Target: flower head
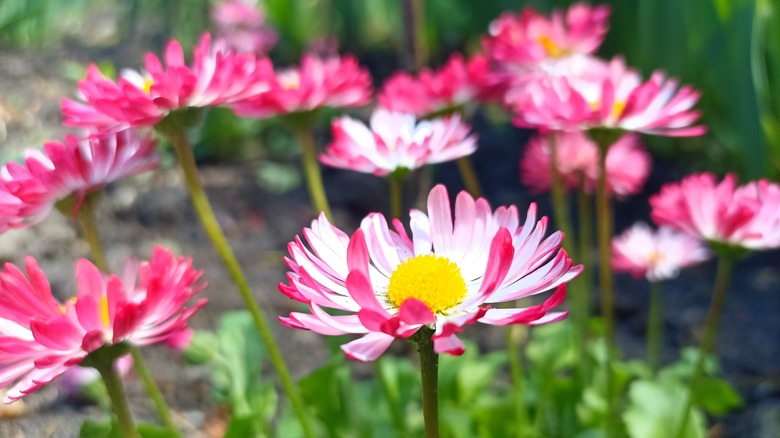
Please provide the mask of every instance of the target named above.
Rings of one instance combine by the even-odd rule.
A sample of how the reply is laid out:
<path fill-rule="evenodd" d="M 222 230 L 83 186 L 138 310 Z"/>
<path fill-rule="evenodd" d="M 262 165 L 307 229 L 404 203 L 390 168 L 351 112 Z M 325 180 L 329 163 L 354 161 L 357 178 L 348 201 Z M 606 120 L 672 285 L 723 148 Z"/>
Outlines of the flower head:
<path fill-rule="evenodd" d="M 125 70 L 117 82 L 107 78 L 92 64 L 88 69 L 86 79 L 80 82 L 78 87 L 80 102 L 65 98 L 61 101 L 65 125 L 102 130 L 116 129 L 129 126 L 153 126 L 172 111 L 183 108 L 225 105 L 267 90 L 272 69 L 270 62 L 265 58 L 257 60 L 249 53 L 233 53 L 221 44 L 212 45 L 210 35 L 204 34 L 194 49 L 191 68 L 185 63 L 182 47 L 175 39 L 168 43 L 164 57 L 165 65 L 152 53 L 147 54 L 144 72 Z"/>
<path fill-rule="evenodd" d="M 381 106 L 394 111 L 413 113 L 419 116 L 424 116 L 457 108 L 483 97 L 486 77 L 488 73 L 488 66 L 487 59 L 483 56 L 475 56 L 466 62 L 461 54 L 457 53 L 451 56 L 444 66 L 437 70 L 423 69 L 416 78 L 408 73 L 397 73 L 387 80 L 380 91 L 378 99 Z"/>
<path fill-rule="evenodd" d="M 332 123 L 333 141 L 320 157 L 322 164 L 383 176 L 388 175 L 398 170 L 411 170 L 430 164 L 453 160 L 473 153 L 477 146 L 475 137 L 470 135 L 470 128 L 460 120 L 458 115 L 417 122 L 413 114 L 393 112 L 379 108 L 371 115 L 370 127 L 349 117 L 338 118 Z"/>
<path fill-rule="evenodd" d="M 364 361 L 376 360 L 395 338 L 408 338 L 425 325 L 435 331 L 432 336 L 435 353 L 462 354 L 465 346 L 456 335 L 466 325 L 478 322 L 494 325 L 549 323 L 564 318 L 567 312 L 550 312 L 565 299 L 565 283 L 581 272 L 582 266 L 574 266 L 564 250 L 560 249 L 562 234 L 558 231 L 544 239 L 547 223 L 546 217 L 536 221 L 536 206 L 532 204 L 521 226 L 516 207 L 500 207 L 493 212 L 485 199 L 474 200 L 464 191 L 456 199 L 454 222 L 446 189 L 440 185 L 431 190 L 428 200 L 428 214 L 415 210 L 411 211 L 411 238 L 399 220 L 394 220 L 392 231 L 382 215 L 375 212 L 364 219 L 359 229 L 351 238 L 328 222 L 323 214 L 302 232 L 305 242 L 299 238 L 289 244 L 288 284 L 280 284 L 280 290 L 286 295 L 309 306 L 311 313 L 294 312 L 280 320 L 285 325 L 326 335 L 360 334 L 365 336 L 341 346 L 347 357 Z M 555 288 L 556 292 L 542 303 L 526 308 L 491 308 L 490 304 L 507 302 L 537 294 Z M 340 315 L 330 315 L 324 308 L 337 309 Z"/>
<path fill-rule="evenodd" d="M 129 129 L 122 131 L 79 138 L 71 135 L 67 136 L 64 143 L 52 141 L 45 144 L 42 150 L 29 149 L 23 164 L 10 162 L 0 170 L 0 231 L 31 225 L 43 219 L 59 200 L 73 196 L 75 213 L 89 194 L 98 191 L 111 182 L 157 168 L 160 158 L 155 152 L 156 143 L 148 134 Z"/>
<path fill-rule="evenodd" d="M 7 403 L 15 401 L 57 378 L 71 367 L 81 362 L 92 352 L 104 346 L 125 343 L 140 346 L 163 342 L 178 348 L 186 344 L 190 336 L 187 320 L 205 303 L 205 299 L 199 301 L 191 308 L 184 308 L 184 303 L 205 286 L 197 283 L 202 272 L 192 269 L 190 258 L 175 257 L 170 251 L 157 247 L 151 260 L 136 266 L 130 265 L 123 279 L 115 275 L 104 277 L 94 265 L 83 259 L 78 262 L 76 272 L 77 295 L 63 303 L 53 297 L 47 278 L 34 259 L 29 256 L 26 260 L 26 275 L 14 265 L 7 263 L 0 277 L 0 388 L 12 386 L 3 399 Z"/>
<path fill-rule="evenodd" d="M 211 13 L 211 18 L 217 29 L 216 40 L 220 43 L 238 52 L 254 53 L 260 55 L 265 54 L 275 46 L 278 40 L 278 36 L 275 30 L 266 25 L 266 18 L 264 13 L 256 3 L 243 0 L 225 0 L 213 6 Z"/>
<path fill-rule="evenodd" d="M 566 189 L 575 189 L 583 183 L 586 193 L 592 193 L 596 186 L 598 177 L 598 147 L 583 132 L 553 132 L 545 136 L 539 135 L 532 138 L 527 145 L 520 164 L 522 182 L 536 193 L 549 191 L 551 186 L 551 156 L 550 139 L 555 138 L 557 151 L 557 169 Z M 638 193 L 642 188 L 649 174 L 651 163 L 651 158 L 641 145 L 638 135 L 626 134 L 607 151 L 606 163 L 607 173 L 607 185 L 609 193 L 621 197 Z"/>
<path fill-rule="evenodd" d="M 668 225 L 699 239 L 719 244 L 755 250 L 771 249 L 780 247 L 780 186 L 763 179 L 737 187 L 735 175 L 729 174 L 719 184 L 713 174 L 704 173 L 689 175 L 680 182 L 664 185 L 659 193 L 650 198 L 652 220 L 660 225 Z"/>
<path fill-rule="evenodd" d="M 673 278 L 677 276 L 680 269 L 702 262 L 710 258 L 710 254 L 706 246 L 702 241 L 668 227 L 662 227 L 655 232 L 643 223 L 637 223 L 612 241 L 612 265 L 616 271 L 630 273 L 636 277 L 645 277 L 648 281 L 655 282 Z"/>
<path fill-rule="evenodd" d="M 520 14 L 506 12 L 489 25 L 489 35 L 483 38 L 483 46 L 491 61 L 504 70 L 515 70 L 519 68 L 536 68 L 539 64 L 549 60 L 579 54 L 592 54 L 599 48 L 608 29 L 608 21 L 611 11 L 608 5 L 592 5 L 585 3 L 575 3 L 566 11 L 554 10 L 550 17 L 541 14 L 532 8 L 527 6 Z"/>
<path fill-rule="evenodd" d="M 360 106 L 369 102 L 371 97 L 371 78 L 367 70 L 359 66 L 356 59 L 351 56 L 334 57 L 324 59 L 308 54 L 303 56 L 300 66 L 277 71 L 270 81 L 270 90 L 235 103 L 232 107 L 238 115 L 249 117 L 264 118 L 298 112 L 304 112 L 323 107 L 343 108 Z"/>
<path fill-rule="evenodd" d="M 694 136 L 703 134 L 707 129 L 703 126 L 690 126 L 699 118 L 699 112 L 692 109 L 699 96 L 697 91 L 687 85 L 677 90 L 677 80 L 666 78 L 662 72 L 655 72 L 648 81 L 642 82 L 640 75 L 635 71 L 627 68 L 621 59 L 617 58 L 610 62 L 605 74 L 592 74 L 557 76 L 544 76 L 525 85 L 524 93 L 518 93 L 512 103 L 518 114 L 513 121 L 517 126 L 572 131 L 606 128 L 641 132 L 650 134 L 672 136 Z"/>

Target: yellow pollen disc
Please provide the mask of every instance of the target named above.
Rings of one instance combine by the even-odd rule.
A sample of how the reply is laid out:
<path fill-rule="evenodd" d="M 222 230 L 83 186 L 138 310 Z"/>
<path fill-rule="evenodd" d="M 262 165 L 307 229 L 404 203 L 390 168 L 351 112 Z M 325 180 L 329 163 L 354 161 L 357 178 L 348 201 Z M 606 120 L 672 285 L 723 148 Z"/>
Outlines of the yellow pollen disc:
<path fill-rule="evenodd" d="M 107 296 L 103 295 L 101 298 L 100 306 L 99 310 L 101 319 L 105 327 L 108 328 L 110 320 L 109 319 L 108 301 Z"/>
<path fill-rule="evenodd" d="M 549 56 L 554 57 L 559 57 L 563 55 L 564 51 L 547 36 L 544 35 L 537 38 L 537 41 L 542 45 Z"/>
<path fill-rule="evenodd" d="M 67 300 L 65 304 L 59 306 L 59 311 L 63 314 L 67 313 L 68 304 L 73 305 L 75 305 L 77 298 L 76 297 L 72 297 Z"/>
<path fill-rule="evenodd" d="M 610 116 L 615 119 L 619 118 L 622 114 L 625 108 L 626 104 L 626 102 L 620 101 L 615 101 L 613 105 L 612 110 Z"/>
<path fill-rule="evenodd" d="M 446 258 L 433 255 L 423 255 L 411 258 L 396 267 L 391 276 L 387 292 L 387 299 L 398 308 L 409 298 L 415 298 L 425 303 L 433 313 L 443 313 L 461 302 L 467 291 L 465 282 L 457 265 Z"/>
<path fill-rule="evenodd" d="M 152 85 L 154 84 L 153 80 L 149 77 L 144 77 L 143 82 L 143 91 L 148 94 L 150 93 Z"/>
<path fill-rule="evenodd" d="M 646 260 L 650 263 L 654 264 L 659 262 L 664 258 L 663 254 L 657 251 L 651 251 L 645 255 Z"/>
<path fill-rule="evenodd" d="M 285 90 L 289 90 L 294 91 L 300 89 L 300 75 L 296 72 L 290 72 L 286 74 L 282 74 L 278 76 L 278 80 L 281 87 Z"/>

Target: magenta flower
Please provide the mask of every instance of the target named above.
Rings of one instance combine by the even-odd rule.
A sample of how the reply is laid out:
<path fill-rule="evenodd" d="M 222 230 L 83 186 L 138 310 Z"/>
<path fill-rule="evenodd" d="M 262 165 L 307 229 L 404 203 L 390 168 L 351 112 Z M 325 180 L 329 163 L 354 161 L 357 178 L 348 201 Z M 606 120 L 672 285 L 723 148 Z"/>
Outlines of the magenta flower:
<path fill-rule="evenodd" d="M 272 49 L 278 41 L 278 36 L 275 30 L 266 25 L 266 18 L 264 13 L 256 3 L 240 0 L 226 0 L 213 6 L 211 13 L 211 18 L 217 29 L 216 36 L 216 41 L 235 51 L 263 55 Z"/>
<path fill-rule="evenodd" d="M 696 136 L 706 132 L 705 126 L 691 126 L 699 117 L 699 112 L 692 109 L 700 93 L 687 85 L 677 90 L 677 80 L 667 79 L 663 73 L 657 71 L 644 83 L 636 71 L 627 68 L 621 58 L 611 60 L 606 74 L 590 74 L 566 76 L 549 76 L 527 83 L 523 93 L 517 95 L 513 103 L 517 115 L 513 121 L 517 125 L 523 127 L 537 127 L 552 130 L 578 131 L 599 128 L 618 129 L 670 136 Z"/>
<path fill-rule="evenodd" d="M 519 14 L 506 12 L 489 25 L 489 35 L 483 38 L 483 46 L 491 61 L 504 70 L 514 70 L 532 68 L 537 68 L 540 63 L 552 59 L 581 54 L 592 54 L 597 50 L 603 41 L 608 28 L 608 21 L 611 11 L 608 5 L 592 5 L 585 3 L 575 3 L 566 11 L 554 10 L 549 18 L 528 6 Z"/>
<path fill-rule="evenodd" d="M 661 192 L 650 198 L 652 220 L 660 225 L 667 225 L 700 239 L 715 243 L 755 250 L 773 249 L 780 247 L 780 186 L 763 179 L 737 187 L 735 175 L 729 174 L 719 184 L 713 174 L 704 173 L 690 175 L 678 183 L 667 184 L 662 187 Z"/>
<path fill-rule="evenodd" d="M 156 124 L 172 111 L 183 108 L 225 105 L 265 91 L 269 88 L 268 80 L 272 72 L 272 66 L 266 58 L 256 60 L 252 54 L 231 52 L 219 44 L 212 45 L 210 35 L 204 34 L 194 49 L 192 67 L 186 65 L 182 48 L 175 39 L 168 43 L 164 56 L 165 66 L 156 55 L 149 53 L 146 58 L 146 72 L 125 71 L 117 82 L 103 76 L 94 64 L 89 67 L 86 79 L 80 82 L 78 87 L 80 102 L 65 98 L 61 101 L 65 125 L 101 130 L 114 129 L 130 126 L 150 126 Z"/>
<path fill-rule="evenodd" d="M 470 132 L 470 128 L 460 120 L 458 115 L 417 122 L 413 114 L 392 112 L 378 107 L 371 116 L 370 127 L 349 117 L 342 117 L 332 122 L 333 141 L 319 158 L 323 164 L 381 176 L 385 176 L 399 170 L 404 171 L 416 169 L 424 165 L 453 160 L 473 153 L 477 149 L 476 138 Z"/>
<path fill-rule="evenodd" d="M 544 239 L 547 218 L 537 221 L 535 204 L 530 206 L 524 224 L 520 225 L 516 207 L 499 207 L 494 213 L 484 198 L 474 201 L 465 191 L 458 194 L 454 222 L 446 189 L 440 185 L 431 190 L 428 200 L 428 214 L 413 209 L 411 213 L 411 238 L 399 220 L 394 220 L 392 231 L 381 214 L 373 213 L 364 219 L 359 229 L 351 238 L 328 222 L 323 214 L 302 232 L 308 246 L 299 238 L 289 244 L 288 284 L 280 284 L 280 290 L 289 297 L 308 305 L 311 313 L 294 312 L 280 320 L 285 325 L 326 335 L 361 334 L 361 338 L 343 345 L 342 349 L 349 358 L 370 362 L 382 354 L 395 338 L 408 338 L 425 325 L 436 331 L 432 336 L 436 353 L 462 354 L 465 346 L 456 335 L 467 325 L 479 322 L 492 325 L 527 324 L 534 325 L 558 321 L 566 316 L 567 312 L 550 312 L 565 298 L 565 283 L 581 273 L 582 266 L 575 266 L 561 247 L 562 235 L 559 231 Z M 491 304 L 508 302 L 540 293 L 554 288 L 556 292 L 542 303 L 526 308 L 491 308 Z M 330 315 L 323 308 L 337 309 L 338 315 Z"/>
<path fill-rule="evenodd" d="M 485 81 L 488 74 L 488 66 L 487 59 L 483 56 L 476 56 L 466 62 L 461 54 L 455 53 L 449 59 L 444 66 L 437 70 L 426 68 L 421 71 L 417 77 L 404 72 L 397 73 L 385 82 L 379 94 L 378 99 L 381 106 L 394 111 L 412 113 L 418 116 L 423 116 L 455 109 L 469 103 L 485 97 Z"/>
<path fill-rule="evenodd" d="M 199 301 L 191 308 L 183 307 L 186 301 L 202 289 L 204 284 L 196 284 L 202 272 L 192 269 L 190 258 L 175 257 L 170 251 L 157 247 L 151 260 L 126 273 L 123 280 L 114 275 L 104 277 L 94 265 L 84 259 L 78 262 L 76 271 L 77 295 L 62 304 L 53 297 L 47 278 L 33 258 L 26 258 L 26 275 L 14 265 L 7 263 L 0 277 L 0 388 L 12 386 L 5 395 L 4 403 L 16 401 L 55 379 L 99 348 L 123 342 L 137 346 L 142 346 L 162 342 L 178 347 L 186 344 L 190 336 L 187 320 L 205 303 L 205 299 Z"/>
<path fill-rule="evenodd" d="M 616 271 L 629 273 L 636 277 L 643 277 L 652 282 L 656 282 L 676 277 L 680 269 L 708 260 L 711 256 L 706 246 L 702 241 L 668 227 L 661 227 L 655 232 L 644 223 L 637 223 L 622 234 L 612 239 L 612 266 Z"/>
<path fill-rule="evenodd" d="M 324 59 L 308 54 L 303 56 L 300 67 L 293 67 L 279 71 L 271 78 L 269 90 L 233 104 L 232 107 L 238 115 L 249 117 L 264 118 L 292 113 L 309 111 L 323 107 L 344 108 L 362 106 L 371 100 L 371 78 L 367 70 L 359 66 L 356 59 L 350 55 Z"/>
<path fill-rule="evenodd" d="M 557 167 L 565 188 L 571 190 L 583 184 L 587 193 L 592 193 L 596 186 L 599 172 L 598 167 L 598 147 L 582 132 L 573 131 L 552 133 L 547 136 L 538 135 L 532 138 L 527 145 L 520 163 L 521 180 L 533 193 L 541 193 L 551 190 L 551 155 L 549 135 L 553 135 L 556 139 L 557 155 Z M 651 157 L 642 146 L 638 136 L 633 134 L 626 134 L 608 149 L 606 158 L 607 178 L 607 186 L 609 193 L 621 198 L 640 192 L 649 174 L 651 166 Z"/>
<path fill-rule="evenodd" d="M 10 162 L 0 170 L 0 231 L 27 226 L 39 222 L 48 214 L 57 202 L 70 196 L 74 196 L 74 215 L 89 194 L 100 190 L 108 183 L 154 169 L 159 165 L 159 157 L 155 152 L 156 143 L 148 134 L 129 129 L 114 133 L 81 138 L 71 135 L 67 136 L 64 143 L 52 141 L 45 144 L 43 150 L 28 150 L 23 164 Z"/>

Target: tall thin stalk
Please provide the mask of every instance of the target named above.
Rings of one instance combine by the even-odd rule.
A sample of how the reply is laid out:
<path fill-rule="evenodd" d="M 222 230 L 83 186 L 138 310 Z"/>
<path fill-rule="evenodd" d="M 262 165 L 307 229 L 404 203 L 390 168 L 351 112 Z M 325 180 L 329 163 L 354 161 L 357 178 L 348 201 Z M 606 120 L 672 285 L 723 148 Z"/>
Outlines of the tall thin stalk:
<path fill-rule="evenodd" d="M 421 374 L 425 438 L 439 438 L 438 377 L 438 363 L 439 357 L 434 351 L 434 344 L 431 338 L 432 330 L 423 328 L 418 331 L 412 338 L 416 343 L 420 359 L 420 370 Z"/>
<path fill-rule="evenodd" d="M 591 254 L 593 243 L 593 199 L 585 190 L 585 183 L 583 174 L 578 190 L 577 200 L 578 210 L 578 243 L 577 247 L 578 253 L 577 262 L 583 265 L 583 272 L 573 281 L 581 286 L 577 297 L 572 296 L 575 313 L 575 321 L 578 325 L 577 330 L 583 340 L 588 335 L 588 323 L 590 316 L 591 295 L 593 286 Z M 580 367 L 584 379 L 588 379 L 590 375 L 590 363 L 585 357 L 586 343 L 581 341 L 579 347 L 581 360 Z"/>
<path fill-rule="evenodd" d="M 704 334 L 700 343 L 698 355 L 694 367 L 693 373 L 690 380 L 683 417 L 675 435 L 678 438 L 684 438 L 694 400 L 693 395 L 694 388 L 703 373 L 706 358 L 713 350 L 720 321 L 726 301 L 728 289 L 735 261 L 733 257 L 721 255 L 718 259 L 718 265 L 712 299 L 707 317 Z"/>
<path fill-rule="evenodd" d="M 124 438 L 137 438 L 139 435 L 134 423 L 129 407 L 121 378 L 115 368 L 112 360 L 106 363 L 101 363 L 97 361 L 93 366 L 97 369 L 106 387 L 112 405 L 112 409 L 118 420 L 120 429 Z"/>
<path fill-rule="evenodd" d="M 522 358 L 522 349 L 528 330 L 527 326 L 517 324 L 509 327 L 507 334 L 508 340 L 508 351 L 513 395 L 515 406 L 515 421 L 517 424 L 517 434 L 521 434 L 528 424 L 528 414 L 525 406 L 524 393 L 525 378 L 524 378 Z"/>
<path fill-rule="evenodd" d="M 394 218 L 401 218 L 402 214 L 403 196 L 403 176 L 390 175 L 388 178 L 390 193 L 391 217 Z"/>
<path fill-rule="evenodd" d="M 456 163 L 464 183 L 464 185 L 471 196 L 476 199 L 482 196 L 482 190 L 472 162 L 469 156 L 465 156 L 457 159 Z"/>
<path fill-rule="evenodd" d="M 165 428 L 175 437 L 181 437 L 180 431 L 174 421 L 171 412 L 138 347 L 134 346 L 127 346 L 133 358 L 133 366 L 144 385 L 148 395 L 152 400 L 157 414 Z M 83 202 L 76 217 L 77 221 L 89 244 L 93 260 L 98 269 L 105 273 L 109 272 L 105 255 L 94 217 L 95 204 L 93 196 L 89 196 Z"/>
<path fill-rule="evenodd" d="M 314 432 L 302 399 L 292 379 L 288 368 L 273 337 L 265 316 L 252 295 L 251 290 L 242 269 L 235 256 L 219 224 L 198 176 L 197 168 L 191 145 L 182 127 L 176 119 L 170 117 L 163 122 L 167 125 L 161 130 L 162 134 L 167 136 L 172 144 L 185 178 L 186 185 L 191 196 L 193 204 L 203 226 L 219 255 L 222 259 L 245 304 L 253 319 L 256 327 L 265 346 L 274 369 L 279 377 L 283 390 L 289 399 L 295 413 L 299 420 L 307 438 L 314 438 Z"/>
<path fill-rule="evenodd" d="M 313 206 L 317 212 L 324 212 L 328 220 L 332 222 L 333 218 L 325 190 L 317 157 L 316 147 L 310 126 L 305 126 L 297 124 L 293 128 L 301 146 L 304 170 L 311 201 Z"/>

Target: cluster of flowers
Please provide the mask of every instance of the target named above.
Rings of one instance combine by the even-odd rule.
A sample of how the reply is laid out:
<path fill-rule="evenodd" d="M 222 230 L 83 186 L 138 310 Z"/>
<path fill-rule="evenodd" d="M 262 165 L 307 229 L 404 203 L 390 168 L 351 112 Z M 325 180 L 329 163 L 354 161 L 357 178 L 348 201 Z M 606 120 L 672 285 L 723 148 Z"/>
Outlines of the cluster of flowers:
<path fill-rule="evenodd" d="M 587 137 L 594 129 L 683 136 L 703 134 L 694 106 L 699 94 L 656 71 L 646 82 L 619 58 L 606 62 L 593 56 L 606 34 L 609 7 L 578 4 L 547 17 L 531 9 L 500 16 L 483 39 L 484 53 L 467 59 L 456 53 L 441 69 L 395 75 L 377 92 L 379 104 L 367 125 L 346 116 L 332 122 L 333 140 L 320 160 L 325 164 L 383 176 L 469 155 L 478 147 L 460 113 L 468 103 L 478 100 L 499 102 L 513 112 L 516 126 L 539 128 L 547 137 L 532 140 L 523 159 L 523 180 L 536 192 L 550 188 L 550 168 L 555 164 L 566 186 L 592 191 L 598 174 L 599 147 Z M 547 218 L 537 219 L 536 207 L 531 205 L 522 224 L 516 206 L 492 209 L 486 200 L 458 194 L 453 215 L 447 191 L 439 185 L 428 195 L 428 214 L 412 209 L 408 229 L 396 218 L 391 229 L 382 214 L 370 214 L 351 236 L 330 224 L 323 214 L 289 244 L 288 281 L 279 287 L 284 294 L 307 305 L 311 313 L 295 312 L 280 320 L 286 325 L 327 335 L 364 334 L 342 348 L 349 357 L 373 361 L 396 338 L 407 338 L 428 327 L 437 353 L 461 354 L 463 345 L 456 335 L 468 324 L 541 324 L 564 318 L 565 312 L 552 311 L 565 297 L 565 284 L 581 271 L 561 248 L 562 232 L 545 237 Z M 71 197 L 74 215 L 89 196 L 109 182 L 155 168 L 154 142 L 141 129 L 155 127 L 172 114 L 188 108 L 224 106 L 245 117 L 262 118 L 312 112 L 323 107 L 350 108 L 371 102 L 371 76 L 350 56 L 322 58 L 304 54 L 299 67 L 275 69 L 269 59 L 205 34 L 194 49 L 190 65 L 177 41 L 169 42 L 162 59 L 149 53 L 143 71 L 124 71 L 116 81 L 103 75 L 92 65 L 78 87 L 78 98 L 61 101 L 65 125 L 88 129 L 88 138 L 69 137 L 64 143 L 47 143 L 43 152 L 31 151 L 23 164 L 7 164 L 0 173 L 0 231 L 36 223 L 61 201 Z M 35 260 L 27 259 L 27 276 L 10 264 L 0 276 L 0 388 L 19 381 L 5 399 L 14 400 L 41 386 L 104 345 L 125 342 L 141 345 L 163 341 L 180 346 L 186 339 L 186 321 L 203 302 L 187 310 L 181 306 L 202 287 L 189 261 L 160 249 L 132 275 L 105 277 L 86 261 L 78 263 L 78 296 L 64 303 L 56 302 Z M 653 218 L 703 240 L 754 249 L 780 246 L 779 220 L 780 188 L 764 180 L 736 189 L 733 176 L 716 186 L 712 175 L 699 175 L 667 187 L 653 199 Z M 668 276 L 683 265 L 707 257 L 703 249 L 690 242 L 654 243 L 647 229 L 639 228 L 615 244 L 618 265 L 657 280 Z M 627 135 L 609 148 L 606 170 L 610 191 L 620 198 L 640 191 L 651 162 L 634 135 Z M 511 301 L 556 288 L 543 303 L 525 308 L 490 308 L 491 304 Z M 551 143 L 559 149 L 552 164 Z M 673 260 L 671 254 L 684 255 L 685 260 Z"/>

